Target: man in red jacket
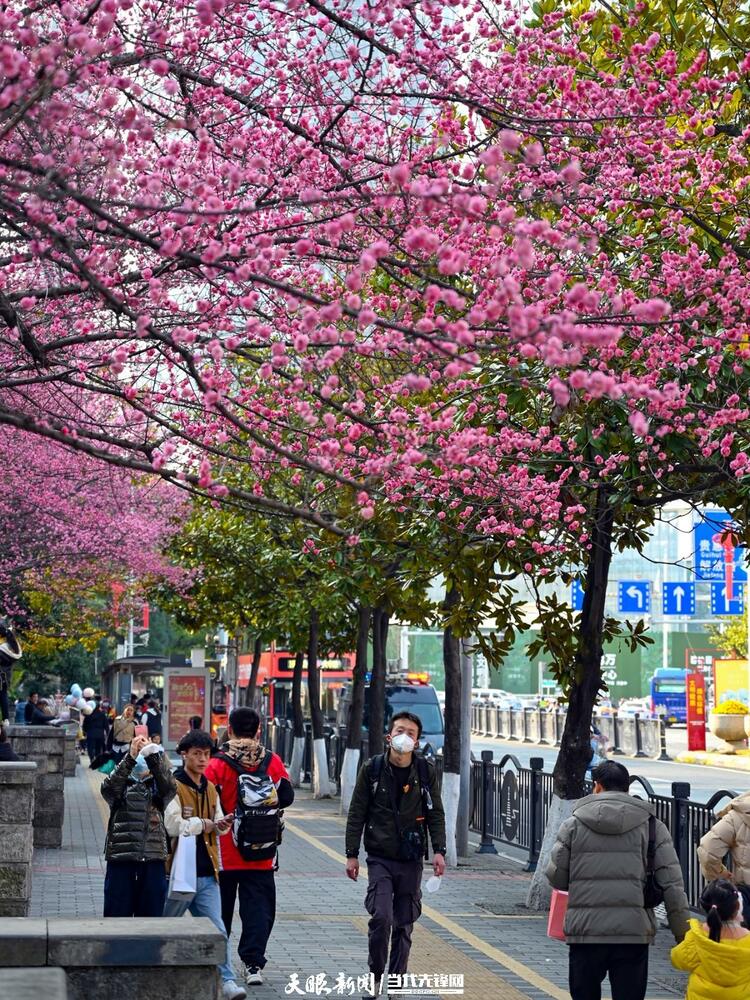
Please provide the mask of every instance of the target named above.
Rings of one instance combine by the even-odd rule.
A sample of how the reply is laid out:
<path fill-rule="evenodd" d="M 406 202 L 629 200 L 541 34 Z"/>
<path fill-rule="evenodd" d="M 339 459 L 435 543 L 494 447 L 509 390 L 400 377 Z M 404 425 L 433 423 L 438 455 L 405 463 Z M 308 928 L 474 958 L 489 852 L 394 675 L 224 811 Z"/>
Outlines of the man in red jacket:
<path fill-rule="evenodd" d="M 217 756 L 210 761 L 205 772 L 206 778 L 217 786 L 223 812 L 234 819 L 232 830 L 220 837 L 222 918 L 229 937 L 231 930 L 236 899 L 239 892 L 239 905 L 242 928 L 238 952 L 245 967 L 245 981 L 248 986 L 263 984 L 261 972 L 266 963 L 265 951 L 275 920 L 276 892 L 274 873 L 276 869 L 276 844 L 263 845 L 264 850 L 248 849 L 243 844 L 243 809 L 238 802 L 238 788 L 244 774 L 267 777 L 266 784 L 270 793 L 270 813 L 275 814 L 293 803 L 294 793 L 287 772 L 280 757 L 260 745 L 258 738 L 260 718 L 255 709 L 242 707 L 232 710 L 228 722 L 228 738 Z M 260 823 L 267 829 L 272 817 L 260 815 Z M 247 855 L 260 854 L 262 859 L 249 859 Z"/>

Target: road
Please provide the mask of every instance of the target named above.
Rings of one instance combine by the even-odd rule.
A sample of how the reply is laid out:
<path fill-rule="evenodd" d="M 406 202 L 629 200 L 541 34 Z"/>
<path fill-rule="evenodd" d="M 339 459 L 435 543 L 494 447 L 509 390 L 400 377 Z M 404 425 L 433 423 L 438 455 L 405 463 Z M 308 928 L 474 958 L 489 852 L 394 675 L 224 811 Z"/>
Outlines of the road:
<path fill-rule="evenodd" d="M 713 768 L 636 758 L 617 757 L 632 773 L 648 780 L 657 794 L 670 795 L 672 782 L 688 782 L 691 787 L 691 797 L 694 801 L 705 802 L 718 790 L 723 789 L 740 792 L 750 789 L 750 772 L 738 770 Z M 528 766 L 531 757 L 540 757 L 544 759 L 544 770 L 549 771 L 553 769 L 557 754 L 556 748 L 503 740 L 472 736 L 471 750 L 478 759 L 482 750 L 493 750 L 493 758 L 497 763 L 505 753 L 512 753 L 523 766 Z M 686 748 L 685 730 L 671 729 L 667 733 L 668 753 L 672 755 Z"/>

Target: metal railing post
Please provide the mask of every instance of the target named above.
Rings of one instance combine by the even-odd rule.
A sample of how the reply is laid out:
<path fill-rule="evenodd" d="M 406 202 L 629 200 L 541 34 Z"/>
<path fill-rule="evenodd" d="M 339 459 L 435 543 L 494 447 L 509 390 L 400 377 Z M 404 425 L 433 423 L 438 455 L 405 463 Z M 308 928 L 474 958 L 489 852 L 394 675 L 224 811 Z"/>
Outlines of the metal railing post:
<path fill-rule="evenodd" d="M 544 765 L 544 758 L 532 757 L 529 763 L 531 774 L 530 791 L 531 795 L 530 810 L 530 843 L 528 859 L 523 870 L 527 872 L 532 872 L 536 870 L 540 852 L 544 831 L 542 827 L 542 773 Z"/>
<path fill-rule="evenodd" d="M 691 857 L 689 841 L 689 817 L 688 812 L 691 787 L 688 782 L 672 782 L 672 793 L 674 801 L 673 818 L 673 828 L 672 833 L 674 845 L 683 875 L 683 880 L 686 887 L 690 885 L 689 873 Z"/>
<path fill-rule="evenodd" d="M 640 724 L 640 717 L 639 713 L 634 713 L 635 735 L 636 752 L 634 756 L 637 758 L 642 758 L 647 757 L 647 754 L 643 751 Z"/>
<path fill-rule="evenodd" d="M 623 752 L 619 744 L 620 734 L 620 727 L 618 713 L 616 709 L 615 709 L 612 716 L 613 722 L 613 745 L 611 749 L 611 752 L 616 755 L 621 755 Z"/>
<path fill-rule="evenodd" d="M 523 724 L 522 733 L 522 740 L 524 743 L 533 742 L 529 737 L 528 728 L 528 724 L 529 714 L 532 709 L 523 708 L 522 711 Z"/>
<path fill-rule="evenodd" d="M 663 717 L 659 718 L 660 738 L 660 754 L 657 760 L 662 761 L 670 761 L 672 758 L 667 754 L 666 733 L 666 726 Z"/>
<path fill-rule="evenodd" d="M 493 760 L 493 751 L 481 751 L 482 766 L 481 771 L 482 776 L 481 801 L 481 841 L 476 853 L 498 854 L 489 832 L 493 825 L 492 821 L 494 817 L 493 806 L 491 767 Z"/>

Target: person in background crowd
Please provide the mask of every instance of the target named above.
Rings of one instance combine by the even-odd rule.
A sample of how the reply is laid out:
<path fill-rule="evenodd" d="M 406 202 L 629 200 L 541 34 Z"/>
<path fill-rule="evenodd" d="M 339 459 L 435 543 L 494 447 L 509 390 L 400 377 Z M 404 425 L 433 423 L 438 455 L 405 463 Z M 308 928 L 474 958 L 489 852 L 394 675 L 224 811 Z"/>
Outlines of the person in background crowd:
<path fill-rule="evenodd" d="M 219 836 L 231 829 L 232 817 L 224 817 L 215 785 L 205 778 L 205 770 L 211 758 L 212 740 L 208 734 L 197 730 L 192 730 L 178 743 L 177 750 L 183 757 L 183 765 L 173 773 L 177 783 L 177 795 L 169 804 L 165 812 L 165 825 L 171 840 L 168 868 L 170 868 L 181 836 L 194 836 L 196 840 L 196 893 L 191 903 L 167 898 L 164 916 L 182 916 L 188 909 L 194 917 L 207 916 L 226 938 L 226 931 L 222 920 L 219 884 Z M 219 966 L 224 1000 L 243 1000 L 247 995 L 246 990 L 235 982 L 227 940 L 226 960 Z"/>
<path fill-rule="evenodd" d="M 701 897 L 701 905 L 706 914 L 706 923 L 694 919 L 690 921 L 690 928 L 684 940 L 673 949 L 671 955 L 673 966 L 690 973 L 686 1000 L 746 1000 L 750 995 L 750 932 L 742 924 L 742 899 L 733 883 L 725 878 L 708 883 Z"/>
<path fill-rule="evenodd" d="M 235 843 L 234 831 L 220 837 L 222 917 L 228 936 L 231 932 L 236 899 L 238 894 L 242 929 L 238 951 L 245 968 L 245 983 L 250 986 L 263 984 L 262 970 L 266 963 L 265 951 L 275 921 L 276 895 L 274 872 L 276 866 L 276 843 L 270 847 L 270 856 L 261 860 L 245 860 Z M 244 773 L 260 772 L 268 776 L 276 791 L 275 810 L 282 810 L 293 803 L 294 793 L 287 772 L 280 758 L 260 744 L 258 737 L 260 717 L 254 709 L 241 707 L 233 710 L 229 717 L 228 739 L 217 756 L 212 758 L 205 771 L 205 777 L 219 788 L 221 805 L 224 813 L 234 815 L 238 805 L 239 780 Z"/>
<path fill-rule="evenodd" d="M 115 716 L 115 713 L 110 701 L 107 699 L 102 699 L 100 703 L 100 707 L 105 716 L 106 723 L 105 728 L 105 749 L 111 749 L 113 724 Z"/>
<path fill-rule="evenodd" d="M 189 718 L 189 731 L 196 730 L 202 731 L 203 727 L 202 722 L 202 717 L 197 715 Z"/>
<path fill-rule="evenodd" d="M 42 725 L 56 725 L 59 721 L 55 716 L 55 710 L 54 703 L 51 699 L 41 698 L 33 705 L 29 725 L 37 726 Z"/>
<path fill-rule="evenodd" d="M 128 752 L 115 769 L 102 783 L 101 794 L 110 807 L 110 818 L 105 847 L 106 870 L 104 888 L 104 917 L 160 917 L 163 913 L 167 892 L 166 860 L 168 856 L 168 845 L 163 813 L 178 790 L 166 754 L 143 736 L 133 738 Z"/>
<path fill-rule="evenodd" d="M 20 761 L 21 759 L 13 750 L 12 746 L 8 738 L 5 728 L 0 726 L 0 762 L 5 762 Z"/>
<path fill-rule="evenodd" d="M 698 858 L 702 873 L 707 881 L 725 879 L 734 882 L 743 899 L 743 913 L 746 926 L 750 926 L 750 792 L 745 792 L 735 797 L 718 815 L 717 821 L 702 838 L 697 850 Z M 727 855 L 731 856 L 732 870 L 728 869 L 725 863 Z"/>
<path fill-rule="evenodd" d="M 646 862 L 650 840 L 654 845 L 654 877 L 663 894 L 670 927 L 676 940 L 681 941 L 687 932 L 689 912 L 681 871 L 669 830 L 653 816 L 654 806 L 629 794 L 630 775 L 620 762 L 606 760 L 593 769 L 594 794 L 578 800 L 571 817 L 561 825 L 546 873 L 552 887 L 569 892 L 564 931 L 569 949 L 569 983 L 572 1000 L 601 1000 L 601 983 L 609 976 L 613 1000 L 644 1000 L 647 988 L 649 948 L 657 931 L 653 910 L 645 906 Z"/>
<path fill-rule="evenodd" d="M 2 624 L 0 628 L 0 674 L 0 726 L 10 726 L 8 694 L 13 666 L 23 656 L 20 644 L 14 634 L 11 626 Z"/>
<path fill-rule="evenodd" d="M 26 725 L 30 725 L 33 715 L 35 706 L 38 704 L 39 698 L 39 693 L 36 691 L 31 691 L 28 696 L 24 709 L 24 721 Z"/>
<path fill-rule="evenodd" d="M 88 757 L 91 763 L 104 752 L 107 723 L 106 716 L 97 702 L 95 709 L 88 716 L 84 716 L 82 723 L 82 729 L 86 737 Z"/>
<path fill-rule="evenodd" d="M 149 738 L 152 739 L 158 735 L 161 741 L 162 727 L 162 717 L 155 700 L 152 699 L 148 701 L 146 710 L 142 714 L 140 718 L 140 723 L 147 726 Z"/>
<path fill-rule="evenodd" d="M 135 710 L 132 704 L 125 706 L 121 715 L 114 720 L 113 727 L 113 739 L 112 752 L 119 758 L 123 757 L 128 751 L 128 749 L 135 735 Z"/>

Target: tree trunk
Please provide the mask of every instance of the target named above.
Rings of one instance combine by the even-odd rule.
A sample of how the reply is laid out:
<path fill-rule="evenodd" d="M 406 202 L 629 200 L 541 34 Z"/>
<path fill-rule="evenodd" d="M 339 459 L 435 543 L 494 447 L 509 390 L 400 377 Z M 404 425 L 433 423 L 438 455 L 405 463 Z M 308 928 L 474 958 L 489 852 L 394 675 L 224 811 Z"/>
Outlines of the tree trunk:
<path fill-rule="evenodd" d="M 602 637 L 611 554 L 614 513 L 609 501 L 606 485 L 600 484 L 597 490 L 595 511 L 592 526 L 583 605 L 578 632 L 578 646 L 575 662 L 575 676 L 568 693 L 568 707 L 560 749 L 554 770 L 554 795 L 537 869 L 528 893 L 527 904 L 532 909 L 546 909 L 549 903 L 550 891 L 544 872 L 562 820 L 571 815 L 576 800 L 583 795 L 586 769 L 591 758 L 591 725 L 593 708 L 602 685 L 601 662 L 603 651 Z"/>
<path fill-rule="evenodd" d="M 383 752 L 384 743 L 383 739 L 385 724 L 385 690 L 386 668 L 385 643 L 388 629 L 388 613 L 382 608 L 374 608 L 372 616 L 373 640 L 373 661 L 370 688 L 369 711 L 368 744 L 369 757 Z"/>
<path fill-rule="evenodd" d="M 311 609 L 310 620 L 308 655 L 308 693 L 309 697 L 313 744 L 313 773 L 312 778 L 314 798 L 331 798 L 331 789 L 324 735 L 324 723 L 320 700 L 320 672 L 318 664 L 319 620 L 317 609 Z"/>
<path fill-rule="evenodd" d="M 442 796 L 445 812 L 447 847 L 446 860 L 449 865 L 457 865 L 456 828 L 460 786 L 461 752 L 461 670 L 459 642 L 451 627 L 444 628 L 443 643 L 443 655 L 445 678 L 445 739 L 443 751 L 443 775 Z M 458 592 L 451 583 L 446 590 L 444 609 L 447 614 L 460 600 Z"/>
<path fill-rule="evenodd" d="M 253 657 L 251 668 L 250 676 L 247 689 L 246 702 L 249 706 L 254 707 L 255 705 L 257 689 L 257 682 L 262 650 L 262 642 L 260 637 L 256 637 L 254 644 Z"/>
<path fill-rule="evenodd" d="M 460 791 L 457 811 L 456 832 L 456 847 L 458 857 L 469 856 L 469 824 L 471 808 L 471 793 L 470 789 L 471 771 L 471 693 L 473 677 L 473 647 L 469 640 L 464 639 L 461 643 L 461 679 L 460 780 L 459 785 Z"/>
<path fill-rule="evenodd" d="M 347 724 L 346 747 L 342 768 L 341 781 L 341 812 L 347 814 L 353 792 L 359 765 L 362 737 L 362 724 L 364 705 L 369 631 L 372 614 L 370 607 L 359 607 L 358 612 L 358 633 L 355 664 L 352 676 L 351 701 Z"/>
<path fill-rule="evenodd" d="M 304 656 L 303 652 L 297 652 L 295 658 L 292 687 L 293 733 L 293 745 L 290 769 L 290 777 L 293 787 L 299 787 L 301 783 L 301 778 L 304 756 L 305 735 L 304 718 L 302 707 L 302 678 L 304 663 Z"/>

